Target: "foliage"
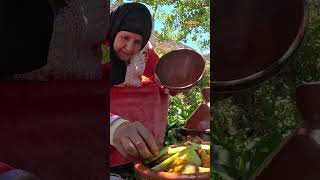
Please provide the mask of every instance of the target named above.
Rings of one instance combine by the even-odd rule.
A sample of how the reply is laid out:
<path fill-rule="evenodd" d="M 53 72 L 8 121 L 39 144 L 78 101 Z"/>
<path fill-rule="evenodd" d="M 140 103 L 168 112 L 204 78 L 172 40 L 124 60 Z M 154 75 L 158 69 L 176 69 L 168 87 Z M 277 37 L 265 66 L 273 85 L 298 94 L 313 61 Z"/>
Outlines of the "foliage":
<path fill-rule="evenodd" d="M 320 46 L 320 1 L 314 0 L 310 0 L 309 13 L 309 17 L 308 30 L 305 35 L 303 43 L 300 48 L 300 49 L 294 58 L 296 59 L 294 66 L 295 71 L 296 75 L 296 84 L 299 84 L 303 82 L 320 81 L 320 50 L 319 52 Z"/>
<path fill-rule="evenodd" d="M 235 104 L 233 98 L 229 98 L 214 105 L 213 114 L 214 119 L 212 120 L 213 126 L 212 131 L 216 133 L 212 136 L 212 142 L 215 148 L 219 143 L 223 148 L 226 151 L 231 155 L 228 156 L 230 163 L 226 164 L 223 164 L 225 171 L 221 171 L 237 179 L 249 179 L 261 165 L 265 159 L 275 147 L 279 144 L 282 139 L 291 134 L 293 130 L 295 130 L 298 124 L 297 119 L 298 118 L 292 96 L 288 96 L 287 87 L 294 87 L 283 84 L 282 87 L 277 87 L 277 83 L 283 82 L 284 78 L 282 74 L 277 77 L 265 83 L 257 89 L 248 90 L 253 93 L 254 101 L 251 105 L 245 106 L 242 104 Z M 222 163 L 216 162 L 216 166 L 220 167 Z"/>
<path fill-rule="evenodd" d="M 146 0 L 137 0 L 134 2 L 140 2 L 145 4 L 150 7 L 155 19 L 161 19 L 164 23 L 164 27 L 158 32 L 156 32 L 157 38 L 161 41 L 167 40 L 180 41 L 186 42 L 189 38 L 197 44 L 203 50 L 210 50 L 210 41 L 209 37 L 210 27 L 210 0 Z M 111 4 L 115 2 L 124 2 L 120 0 L 111 0 Z M 170 13 L 167 9 L 168 7 L 173 9 Z"/>
<path fill-rule="evenodd" d="M 303 82 L 316 81 L 320 81 L 320 10 L 319 12 L 320 5 L 319 1 L 310 0 L 309 24 L 303 41 L 301 45 L 293 55 L 293 62 L 289 67 L 273 78 L 265 82 L 259 86 L 240 93 L 241 96 L 247 96 L 251 101 L 245 105 L 237 102 L 235 96 L 229 98 L 214 104 L 212 111 L 212 116 L 211 127 L 213 133 L 211 139 L 213 146 L 215 151 L 213 168 L 215 172 L 211 175 L 216 179 L 226 179 L 231 178 L 239 180 L 243 179 L 245 180 L 250 179 L 263 164 L 265 160 L 276 147 L 300 125 L 300 117 L 295 106 L 295 88 Z"/>
<path fill-rule="evenodd" d="M 210 87 L 210 77 L 209 64 L 206 64 L 206 68 L 204 76 L 201 82 L 190 90 L 186 92 L 180 93 L 175 96 L 170 97 L 169 106 L 168 126 L 167 131 L 166 140 L 165 144 L 172 144 L 178 142 L 178 135 L 181 128 L 185 123 L 188 118 L 196 109 L 202 102 L 202 98 L 201 91 L 203 88 Z"/>
<path fill-rule="evenodd" d="M 103 44 L 101 47 L 102 53 L 102 58 L 103 56 L 102 61 L 103 59 L 102 63 L 104 64 L 110 61 L 110 47 Z"/>

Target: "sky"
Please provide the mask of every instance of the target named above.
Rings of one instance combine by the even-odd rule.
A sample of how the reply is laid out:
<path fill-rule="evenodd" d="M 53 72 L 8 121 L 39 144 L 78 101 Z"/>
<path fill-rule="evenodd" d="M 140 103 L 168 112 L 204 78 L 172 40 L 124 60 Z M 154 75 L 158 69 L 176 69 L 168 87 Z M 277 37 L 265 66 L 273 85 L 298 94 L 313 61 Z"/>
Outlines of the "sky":
<path fill-rule="evenodd" d="M 209 48 L 208 50 L 201 50 L 199 46 L 191 40 L 190 36 L 188 39 L 187 37 L 187 41 L 186 43 L 182 42 L 180 42 L 194 49 L 198 52 L 204 55 L 210 53 L 210 52 Z M 162 21 L 158 19 L 155 19 L 155 31 L 160 31 L 164 26 Z M 173 6 L 164 6 L 163 9 L 164 11 L 168 12 L 173 10 Z M 209 39 L 209 33 L 207 34 L 206 34 L 201 38 Z M 124 2 L 134 2 L 129 0 L 128 0 L 124 0 Z M 150 10 L 152 9 L 150 8 L 149 8 Z M 147 4 L 146 6 L 148 6 Z"/>
<path fill-rule="evenodd" d="M 210 50 L 203 50 L 203 51 L 192 41 L 190 37 L 186 39 L 188 40 L 187 41 L 186 43 L 182 42 L 180 42 L 196 50 L 202 54 L 209 54 L 210 52 Z M 156 31 L 160 31 L 164 26 L 162 21 L 158 19 L 156 19 L 155 22 L 155 29 Z M 164 11 L 168 12 L 173 10 L 173 7 L 171 6 L 166 6 L 162 8 L 164 9 Z M 204 37 L 207 39 L 209 39 L 209 33 L 203 36 Z"/>

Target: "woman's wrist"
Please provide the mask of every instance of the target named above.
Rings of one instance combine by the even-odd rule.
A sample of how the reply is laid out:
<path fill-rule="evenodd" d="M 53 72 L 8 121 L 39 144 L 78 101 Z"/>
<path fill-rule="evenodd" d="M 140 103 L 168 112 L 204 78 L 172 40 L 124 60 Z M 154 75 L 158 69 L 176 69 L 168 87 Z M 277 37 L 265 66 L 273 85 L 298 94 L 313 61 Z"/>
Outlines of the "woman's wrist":
<path fill-rule="evenodd" d="M 110 125 L 111 127 L 112 123 L 121 118 L 119 117 L 121 116 L 115 115 L 111 115 L 110 118 Z"/>
<path fill-rule="evenodd" d="M 113 138 L 115 133 L 117 129 L 118 128 L 125 123 L 129 122 L 129 121 L 124 119 L 118 118 L 120 119 L 116 119 L 110 126 L 110 144 L 113 145 L 114 145 Z"/>

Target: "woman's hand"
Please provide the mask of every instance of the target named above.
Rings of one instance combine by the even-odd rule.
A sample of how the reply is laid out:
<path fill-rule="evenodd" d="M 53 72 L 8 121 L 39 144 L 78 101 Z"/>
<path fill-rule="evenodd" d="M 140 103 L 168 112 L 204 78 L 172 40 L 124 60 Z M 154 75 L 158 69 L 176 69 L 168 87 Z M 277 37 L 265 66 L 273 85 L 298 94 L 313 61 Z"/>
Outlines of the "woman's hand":
<path fill-rule="evenodd" d="M 113 143 L 115 147 L 122 155 L 127 156 L 128 154 L 134 157 L 140 157 L 144 159 L 148 159 L 151 158 L 159 153 L 159 148 L 153 136 L 150 132 L 150 131 L 145 128 L 140 122 L 126 122 L 119 126 L 116 130 L 113 137 Z"/>

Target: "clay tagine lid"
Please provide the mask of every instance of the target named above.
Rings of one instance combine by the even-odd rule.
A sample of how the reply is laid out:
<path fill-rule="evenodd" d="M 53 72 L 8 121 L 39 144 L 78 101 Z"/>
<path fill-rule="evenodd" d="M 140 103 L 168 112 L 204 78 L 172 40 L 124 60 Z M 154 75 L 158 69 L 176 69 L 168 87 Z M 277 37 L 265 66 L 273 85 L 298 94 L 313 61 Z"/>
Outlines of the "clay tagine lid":
<path fill-rule="evenodd" d="M 162 56 L 158 62 L 156 67 L 155 74 L 155 79 L 158 84 L 164 87 L 174 91 L 188 90 L 201 81 L 205 71 L 205 60 L 200 54 L 193 50 L 189 49 L 179 49 L 170 52 Z"/>
<path fill-rule="evenodd" d="M 203 89 L 202 90 L 202 94 L 203 102 L 191 115 L 187 120 L 185 125 L 181 130 L 183 135 L 193 135 L 210 134 L 210 121 L 211 117 L 210 110 L 210 88 L 205 88 Z"/>
<path fill-rule="evenodd" d="M 270 0 L 261 1 L 253 0 L 236 1 L 230 0 L 217 1 L 213 24 L 214 29 L 213 58 L 214 60 L 212 64 L 213 79 L 210 83 L 215 87 L 211 91 L 218 92 L 233 92 L 249 88 L 258 84 L 261 82 L 270 78 L 278 72 L 289 62 L 291 58 L 289 58 L 300 43 L 306 29 L 308 18 L 307 4 L 306 0 L 288 0 L 284 1 Z"/>

